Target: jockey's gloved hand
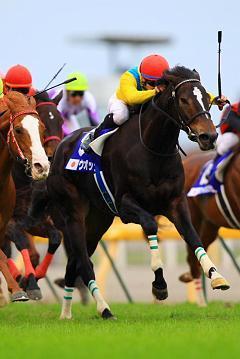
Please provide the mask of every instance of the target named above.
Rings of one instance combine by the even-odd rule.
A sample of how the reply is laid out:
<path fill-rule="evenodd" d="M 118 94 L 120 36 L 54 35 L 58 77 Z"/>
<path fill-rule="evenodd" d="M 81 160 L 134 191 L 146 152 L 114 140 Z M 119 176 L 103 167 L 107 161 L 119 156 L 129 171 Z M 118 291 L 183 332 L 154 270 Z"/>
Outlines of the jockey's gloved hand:
<path fill-rule="evenodd" d="M 219 110 L 223 111 L 222 110 L 226 104 L 229 104 L 230 102 L 226 96 L 222 95 L 221 97 L 218 96 L 217 98 L 216 96 L 213 103 L 217 105 L 219 109 Z"/>

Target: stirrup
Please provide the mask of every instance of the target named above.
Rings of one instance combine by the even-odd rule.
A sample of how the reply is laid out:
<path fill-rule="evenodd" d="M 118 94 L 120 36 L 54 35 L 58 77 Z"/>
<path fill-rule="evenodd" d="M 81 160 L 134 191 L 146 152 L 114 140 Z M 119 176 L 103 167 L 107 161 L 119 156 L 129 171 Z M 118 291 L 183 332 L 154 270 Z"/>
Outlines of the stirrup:
<path fill-rule="evenodd" d="M 94 139 L 94 135 L 95 129 L 94 129 L 84 136 L 84 137 L 81 144 L 81 149 L 85 151 L 86 152 L 88 152 L 90 149 L 90 145 L 91 143 Z"/>

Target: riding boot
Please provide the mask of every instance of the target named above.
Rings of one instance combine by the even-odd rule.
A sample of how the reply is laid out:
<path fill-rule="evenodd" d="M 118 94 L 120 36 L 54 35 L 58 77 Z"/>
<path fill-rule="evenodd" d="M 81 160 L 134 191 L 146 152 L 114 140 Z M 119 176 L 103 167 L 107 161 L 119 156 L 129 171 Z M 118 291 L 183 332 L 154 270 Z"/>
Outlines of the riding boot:
<path fill-rule="evenodd" d="M 118 125 L 116 125 L 113 119 L 113 114 L 111 113 L 104 118 L 103 122 L 98 125 L 95 129 L 91 131 L 84 137 L 82 141 L 81 148 L 86 152 L 88 152 L 89 151 L 91 142 L 97 138 L 102 134 L 103 134 L 105 130 L 110 129 L 108 130 L 112 130 L 118 127 Z"/>

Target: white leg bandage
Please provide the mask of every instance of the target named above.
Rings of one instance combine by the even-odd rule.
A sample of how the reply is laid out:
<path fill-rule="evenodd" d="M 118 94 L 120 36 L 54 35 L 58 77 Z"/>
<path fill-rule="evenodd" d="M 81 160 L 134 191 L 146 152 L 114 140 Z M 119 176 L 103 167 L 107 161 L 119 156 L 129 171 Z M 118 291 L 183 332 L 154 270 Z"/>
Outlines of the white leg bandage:
<path fill-rule="evenodd" d="M 101 293 L 97 285 L 95 280 L 90 280 L 88 284 L 89 291 L 90 291 L 93 297 L 96 302 L 97 306 L 97 310 L 101 315 L 105 308 L 110 310 L 110 309 L 108 305 L 101 294 Z"/>
<path fill-rule="evenodd" d="M 199 261 L 202 268 L 207 277 L 209 278 L 213 278 L 213 273 L 215 272 L 212 273 L 211 277 L 209 272 L 210 268 L 215 268 L 216 270 L 216 267 L 212 262 L 208 256 L 206 252 L 203 247 L 199 247 L 195 250 L 195 254 L 198 260 Z"/>
<path fill-rule="evenodd" d="M 158 243 L 158 239 L 156 235 L 150 235 L 152 236 L 148 236 L 149 245 L 151 254 L 151 267 L 154 272 L 158 269 L 163 267 L 163 263 L 162 262 L 160 253 Z"/>
<path fill-rule="evenodd" d="M 63 299 L 61 315 L 60 314 L 60 319 L 71 319 L 72 317 L 71 307 L 72 305 L 72 297 L 74 289 L 73 287 L 69 287 L 65 286 L 64 289 L 64 295 Z"/>

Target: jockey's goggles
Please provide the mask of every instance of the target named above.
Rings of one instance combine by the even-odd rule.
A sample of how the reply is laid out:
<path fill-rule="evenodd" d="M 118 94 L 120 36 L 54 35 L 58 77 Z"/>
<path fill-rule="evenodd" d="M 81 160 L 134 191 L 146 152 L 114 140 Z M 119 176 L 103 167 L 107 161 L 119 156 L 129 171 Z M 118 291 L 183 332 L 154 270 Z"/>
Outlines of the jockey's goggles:
<path fill-rule="evenodd" d="M 76 96 L 80 97 L 83 97 L 84 93 L 84 91 L 69 91 L 69 95 L 72 97 L 78 97 Z"/>

